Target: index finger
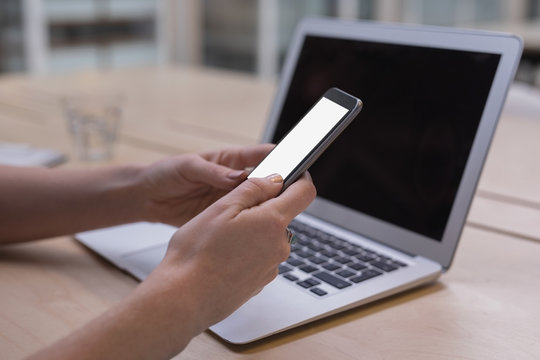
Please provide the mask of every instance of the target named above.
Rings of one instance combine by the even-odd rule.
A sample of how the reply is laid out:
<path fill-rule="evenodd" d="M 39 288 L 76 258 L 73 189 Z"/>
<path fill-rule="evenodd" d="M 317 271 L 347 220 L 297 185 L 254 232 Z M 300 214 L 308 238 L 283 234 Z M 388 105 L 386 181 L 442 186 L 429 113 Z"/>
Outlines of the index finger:
<path fill-rule="evenodd" d="M 305 172 L 298 180 L 293 183 L 278 196 L 263 203 L 263 206 L 271 206 L 286 218 L 289 223 L 292 219 L 305 210 L 314 199 L 316 195 L 316 189 L 308 172 Z"/>
<path fill-rule="evenodd" d="M 201 154 L 202 157 L 209 161 L 211 161 L 236 169 L 243 169 L 247 167 L 252 167 L 258 164 L 272 149 L 276 145 L 270 144 L 260 144 L 255 146 L 236 148 L 231 148 L 216 152 L 210 152 Z"/>
<path fill-rule="evenodd" d="M 258 165 L 268 154 L 275 146 L 274 144 L 260 144 L 258 145 L 241 149 L 240 150 L 239 158 L 242 163 L 244 167 L 252 167 Z"/>

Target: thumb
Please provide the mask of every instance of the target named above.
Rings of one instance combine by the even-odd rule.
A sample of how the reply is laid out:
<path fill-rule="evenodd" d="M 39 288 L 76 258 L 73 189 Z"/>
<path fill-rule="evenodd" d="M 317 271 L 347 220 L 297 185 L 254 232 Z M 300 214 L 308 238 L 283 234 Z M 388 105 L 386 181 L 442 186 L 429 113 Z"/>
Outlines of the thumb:
<path fill-rule="evenodd" d="M 278 195 L 283 186 L 283 178 L 278 174 L 273 174 L 263 178 L 252 178 L 246 180 L 233 190 L 221 199 L 225 202 L 227 207 L 231 207 L 235 209 L 239 212 L 246 209 L 256 206 Z"/>

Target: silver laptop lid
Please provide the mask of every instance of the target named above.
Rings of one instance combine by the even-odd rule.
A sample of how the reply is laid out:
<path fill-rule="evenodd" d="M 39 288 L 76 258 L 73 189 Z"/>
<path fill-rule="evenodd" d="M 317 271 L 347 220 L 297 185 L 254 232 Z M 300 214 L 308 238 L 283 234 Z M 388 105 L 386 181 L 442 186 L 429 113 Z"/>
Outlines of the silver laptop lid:
<path fill-rule="evenodd" d="M 518 38 L 508 34 L 429 27 L 382 24 L 367 22 L 347 22 L 331 19 L 305 19 L 297 28 L 284 63 L 282 77 L 264 136 L 264 141 L 277 143 L 323 92 L 331 87 L 337 87 L 362 99 L 365 105 L 357 119 L 309 170 L 318 189 L 318 197 L 308 209 L 308 213 L 408 253 L 427 257 L 440 263 L 445 269 L 450 266 L 500 113 L 522 51 L 522 41 Z"/>

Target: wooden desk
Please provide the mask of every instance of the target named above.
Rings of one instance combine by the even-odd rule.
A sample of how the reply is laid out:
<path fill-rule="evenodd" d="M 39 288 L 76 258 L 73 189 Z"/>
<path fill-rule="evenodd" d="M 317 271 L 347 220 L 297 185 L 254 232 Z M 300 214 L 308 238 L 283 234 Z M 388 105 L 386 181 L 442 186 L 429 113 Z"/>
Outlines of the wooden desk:
<path fill-rule="evenodd" d="M 195 338 L 179 357 L 187 359 L 238 358 L 276 359 L 293 357 L 335 359 L 381 358 L 430 359 L 436 358 L 491 359 L 531 359 L 540 357 L 540 289 L 536 284 L 540 273 L 540 222 L 533 221 L 540 212 L 540 194 L 536 185 L 540 179 L 539 165 L 535 155 L 540 153 L 540 144 L 536 141 L 539 123 L 505 115 L 502 120 L 452 269 L 434 284 L 328 318 L 246 346 L 229 346 L 207 332 Z M 14 141 L 55 148 L 72 155 L 71 147 L 58 102 L 61 96 L 80 89 L 118 92 L 125 96 L 125 117 L 116 157 L 111 162 L 148 162 L 171 154 L 234 145 L 245 145 L 258 142 L 276 85 L 243 75 L 198 69 L 142 69 L 136 70 L 36 78 L 14 76 L 0 79 L 0 141 Z M 11 359 L 23 357 L 66 334 L 119 301 L 138 284 L 131 277 L 119 271 L 66 236 L 38 242 L 0 248 L 0 357 Z M 532 214 L 523 224 L 515 223 L 525 211 Z M 90 166 L 73 159 L 65 166 Z M 206 96 L 216 99 L 213 105 L 201 100 Z"/>

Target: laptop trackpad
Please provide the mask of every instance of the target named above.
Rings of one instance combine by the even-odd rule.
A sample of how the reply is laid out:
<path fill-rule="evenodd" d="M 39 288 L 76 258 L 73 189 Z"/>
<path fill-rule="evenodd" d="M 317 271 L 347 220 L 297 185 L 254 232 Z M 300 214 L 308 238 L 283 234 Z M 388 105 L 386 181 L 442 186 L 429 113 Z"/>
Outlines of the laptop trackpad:
<path fill-rule="evenodd" d="M 166 252 L 168 243 L 159 245 L 138 251 L 122 256 L 121 260 L 123 267 L 140 280 L 144 280 L 162 260 Z"/>

